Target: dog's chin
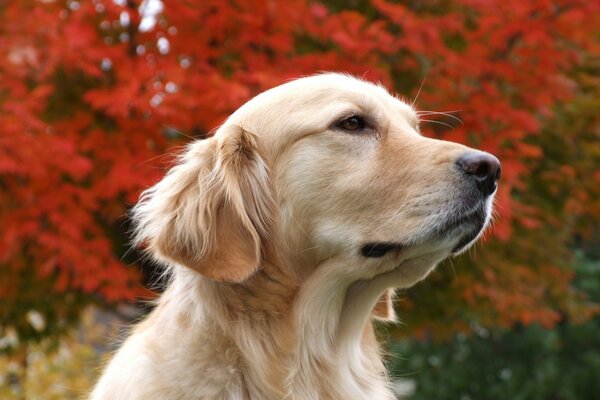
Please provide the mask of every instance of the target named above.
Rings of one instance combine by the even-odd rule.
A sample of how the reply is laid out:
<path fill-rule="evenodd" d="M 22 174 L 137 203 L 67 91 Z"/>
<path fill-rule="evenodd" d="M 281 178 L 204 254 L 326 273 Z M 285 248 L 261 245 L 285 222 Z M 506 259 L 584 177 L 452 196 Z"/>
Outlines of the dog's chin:
<path fill-rule="evenodd" d="M 465 251 L 477 241 L 487 226 L 490 213 L 487 206 L 483 205 L 472 212 L 460 217 L 454 222 L 444 231 L 442 231 L 442 236 L 453 240 L 455 244 L 450 251 L 450 255 L 457 255 Z"/>
<path fill-rule="evenodd" d="M 465 235 L 461 237 L 457 245 L 451 250 L 450 255 L 458 255 L 462 253 L 471 247 L 479 238 L 484 230 L 484 226 L 482 223 L 481 228 L 473 229 Z"/>

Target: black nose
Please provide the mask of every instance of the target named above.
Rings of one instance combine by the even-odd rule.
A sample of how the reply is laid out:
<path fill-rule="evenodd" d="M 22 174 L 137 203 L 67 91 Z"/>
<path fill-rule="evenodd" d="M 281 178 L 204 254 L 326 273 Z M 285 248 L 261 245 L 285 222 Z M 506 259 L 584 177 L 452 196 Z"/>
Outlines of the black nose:
<path fill-rule="evenodd" d="M 465 174 L 474 180 L 478 189 L 486 196 L 491 195 L 496 189 L 498 181 L 501 175 L 501 166 L 499 160 L 494 156 L 488 153 L 477 151 L 472 151 L 461 156 L 457 159 L 456 163 Z"/>

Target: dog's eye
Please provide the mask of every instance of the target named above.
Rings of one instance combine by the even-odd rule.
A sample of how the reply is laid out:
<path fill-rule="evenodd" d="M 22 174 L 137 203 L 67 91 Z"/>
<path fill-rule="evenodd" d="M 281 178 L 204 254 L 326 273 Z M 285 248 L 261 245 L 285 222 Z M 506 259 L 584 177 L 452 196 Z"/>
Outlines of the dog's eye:
<path fill-rule="evenodd" d="M 360 116 L 354 115 L 343 120 L 337 123 L 336 126 L 346 131 L 356 132 L 362 130 L 366 127 L 366 123 L 364 119 Z"/>

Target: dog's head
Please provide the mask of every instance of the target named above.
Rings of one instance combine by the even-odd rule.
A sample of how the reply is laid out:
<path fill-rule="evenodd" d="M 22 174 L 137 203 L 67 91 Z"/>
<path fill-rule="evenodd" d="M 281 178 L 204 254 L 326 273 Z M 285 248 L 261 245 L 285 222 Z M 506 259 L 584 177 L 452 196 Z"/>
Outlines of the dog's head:
<path fill-rule="evenodd" d="M 419 132 L 418 117 L 413 108 L 387 92 L 384 88 L 345 75 L 325 74 L 296 80 L 262 93 L 238 109 L 211 138 L 193 143 L 164 179 L 144 193 L 134 212 L 137 228 L 137 240 L 146 242 L 150 252 L 159 259 L 189 267 L 214 280 L 238 282 L 248 279 L 273 252 L 289 264 L 289 273 L 306 278 L 325 260 L 342 257 L 349 262 L 336 273 L 342 279 L 353 281 L 367 279 L 395 270 L 407 269 L 395 286 L 410 286 L 425 276 L 437 262 L 449 255 L 463 251 L 477 239 L 489 221 L 492 201 L 500 174 L 500 163 L 492 155 L 457 144 L 423 137 Z"/>

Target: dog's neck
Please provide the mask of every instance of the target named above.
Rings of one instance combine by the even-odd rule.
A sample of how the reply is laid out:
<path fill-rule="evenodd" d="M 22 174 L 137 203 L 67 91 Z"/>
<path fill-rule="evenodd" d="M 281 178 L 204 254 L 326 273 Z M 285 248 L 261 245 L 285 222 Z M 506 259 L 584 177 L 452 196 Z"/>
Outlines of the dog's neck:
<path fill-rule="evenodd" d="M 370 318 L 372 305 L 356 308 L 346 296 L 349 289 L 353 293 L 352 282 L 342 282 L 331 277 L 328 265 L 320 265 L 304 282 L 281 273 L 282 269 L 276 265 L 267 263 L 245 283 L 233 284 L 210 281 L 184 268 L 175 270 L 175 281 L 194 281 L 193 287 L 182 285 L 193 292 L 195 306 L 201 308 L 203 323 L 219 329 L 219 335 L 226 337 L 237 350 L 249 376 L 245 380 L 252 398 L 327 399 L 340 399 L 393 398 L 386 387 L 385 369 L 380 357 Z"/>

